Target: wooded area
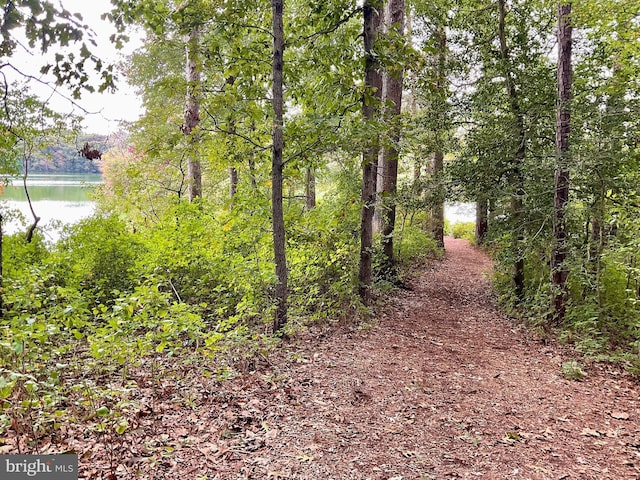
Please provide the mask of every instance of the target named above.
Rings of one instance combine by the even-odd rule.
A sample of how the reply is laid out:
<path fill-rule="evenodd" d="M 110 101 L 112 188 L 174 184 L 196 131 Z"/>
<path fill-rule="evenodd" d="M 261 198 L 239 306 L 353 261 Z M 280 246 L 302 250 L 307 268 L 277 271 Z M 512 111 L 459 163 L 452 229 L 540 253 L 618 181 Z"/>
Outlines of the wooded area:
<path fill-rule="evenodd" d="M 590 358 L 620 362 L 631 374 L 640 375 L 640 114 L 640 0 L 585 0 L 558 3 L 545 0 L 430 0 L 231 1 L 112 0 L 113 8 L 106 16 L 118 31 L 113 42 L 124 42 L 130 27 L 145 31 L 144 47 L 126 60 L 120 71 L 144 98 L 145 115 L 110 143 L 100 162 L 105 184 L 96 196 L 100 211 L 93 217 L 68 227 L 58 244 L 48 245 L 41 234 L 2 236 L 2 310 L 0 346 L 0 432 L 26 438 L 16 449 L 31 449 L 69 417 L 95 419 L 102 431 L 127 432 L 125 391 L 143 370 L 157 383 L 174 358 L 222 379 L 253 358 L 266 357 L 271 348 L 314 322 L 373 316 L 391 290 L 403 287 L 410 268 L 442 253 L 445 234 L 452 232 L 443 217 L 446 200 L 477 203 L 475 239 L 494 259 L 494 286 L 502 310 L 547 337 L 555 336 Z M 79 95 L 85 90 L 111 88 L 115 70 L 100 61 L 83 20 L 48 1 L 6 1 L 0 13 L 3 96 L 0 112 L 3 174 L 16 173 L 26 158 L 36 158 L 64 140 L 102 150 L 100 138 L 79 137 L 72 118 L 52 110 L 23 84 L 6 81 L 16 48 L 37 52 L 68 44 L 75 53 L 59 53 L 40 70 Z"/>

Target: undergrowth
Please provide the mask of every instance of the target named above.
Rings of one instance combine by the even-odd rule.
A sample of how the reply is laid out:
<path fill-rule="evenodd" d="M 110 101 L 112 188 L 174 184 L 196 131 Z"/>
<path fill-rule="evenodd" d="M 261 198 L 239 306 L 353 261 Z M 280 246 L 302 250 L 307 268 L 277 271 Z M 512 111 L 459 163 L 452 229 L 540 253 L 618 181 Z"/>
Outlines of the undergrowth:
<path fill-rule="evenodd" d="M 516 302 L 511 275 L 515 258 L 509 243 L 510 239 L 506 236 L 501 238 L 494 237 L 487 250 L 494 252 L 495 267 L 494 282 L 500 305 L 506 313 L 545 335 L 554 335 L 561 343 L 572 346 L 576 352 L 591 361 L 611 362 L 620 364 L 633 376 L 640 379 L 640 292 L 638 288 L 640 272 L 635 266 L 635 259 L 640 250 L 630 251 L 628 247 L 618 249 L 614 243 L 596 259 L 587 259 L 577 255 L 569 257 L 568 300 L 565 318 L 561 323 L 553 322 L 552 301 L 552 292 L 549 281 L 551 273 L 549 267 L 550 241 L 543 238 L 531 243 L 525 251 L 525 293 L 522 302 Z"/>
<path fill-rule="evenodd" d="M 269 205 L 252 202 L 244 206 L 239 199 L 233 210 L 216 209 L 216 215 L 207 203 L 179 204 L 148 224 L 133 224 L 117 215 L 100 213 L 67 228 L 57 245 L 47 245 L 40 234 L 27 244 L 21 234 L 4 237 L 4 300 L 0 337 L 0 440 L 14 442 L 16 451 L 36 451 L 45 438 L 59 437 L 62 425 L 85 424 L 94 432 L 124 435 L 130 427 L 129 416 L 138 387 L 145 384 L 155 395 L 162 396 L 164 379 L 177 375 L 186 364 L 191 372 L 218 381 L 234 376 L 234 371 L 249 371 L 266 358 L 279 339 L 270 335 L 275 280 L 267 215 L 251 214 Z M 287 210 L 290 289 L 289 334 L 311 322 L 334 319 L 363 309 L 357 298 L 358 222 L 359 206 L 353 203 L 330 202 L 308 213 L 295 205 Z M 409 224 L 397 233 L 395 243 L 400 266 L 436 254 L 435 243 L 419 227 Z"/>

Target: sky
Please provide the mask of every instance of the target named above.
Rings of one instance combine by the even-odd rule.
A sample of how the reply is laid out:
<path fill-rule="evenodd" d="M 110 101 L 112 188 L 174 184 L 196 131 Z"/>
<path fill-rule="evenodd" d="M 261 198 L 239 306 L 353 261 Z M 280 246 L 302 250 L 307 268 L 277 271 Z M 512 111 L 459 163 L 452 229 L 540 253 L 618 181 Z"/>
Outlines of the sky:
<path fill-rule="evenodd" d="M 32 91 L 46 98 L 51 97 L 51 107 L 61 113 L 67 113 L 71 111 L 85 118 L 82 125 L 85 132 L 90 133 L 108 134 L 120 130 L 120 122 L 137 120 L 142 111 L 141 102 L 132 87 L 128 85 L 123 77 L 119 75 L 116 93 L 105 92 L 100 94 L 83 93 L 82 98 L 76 102 L 85 110 L 93 113 L 87 115 L 72 104 L 70 94 L 60 87 L 61 95 L 51 95 L 51 89 L 31 82 Z M 102 20 L 100 16 L 111 9 L 110 0 L 53 0 L 54 5 L 59 1 L 70 13 L 80 13 L 83 17 L 83 22 L 91 26 L 95 33 L 95 39 L 98 45 L 89 49 L 106 63 L 116 62 L 122 59 L 123 55 L 130 54 L 141 45 L 140 35 L 130 34 L 132 40 L 120 51 L 116 50 L 109 40 L 110 35 L 116 31 L 108 20 Z M 17 62 L 26 62 L 27 71 L 33 72 L 36 63 L 43 64 L 26 56 Z M 96 77 L 92 79 L 94 84 L 98 84 L 97 72 Z M 80 44 L 76 47 L 79 51 Z M 71 51 L 75 50 L 72 45 Z"/>

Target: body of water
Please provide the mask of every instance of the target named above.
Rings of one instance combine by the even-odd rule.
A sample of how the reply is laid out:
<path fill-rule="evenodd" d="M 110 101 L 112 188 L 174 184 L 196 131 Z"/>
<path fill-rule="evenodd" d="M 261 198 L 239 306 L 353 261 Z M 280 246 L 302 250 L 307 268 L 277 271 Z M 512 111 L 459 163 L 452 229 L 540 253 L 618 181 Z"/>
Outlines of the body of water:
<path fill-rule="evenodd" d="M 41 218 L 39 226 L 45 227 L 52 222 L 57 222 L 63 225 L 72 224 L 91 215 L 95 210 L 95 203 L 90 198 L 90 194 L 93 188 L 102 183 L 101 175 L 79 175 L 33 174 L 28 177 L 27 185 L 35 213 Z M 31 224 L 33 220 L 21 178 L 14 178 L 0 193 L 0 210 L 8 220 L 3 227 L 4 233 L 14 233 L 26 229 L 17 218 L 13 218 L 10 212 L 20 212 L 25 218 L 27 225 Z M 475 222 L 475 203 L 452 203 L 445 206 L 445 218 L 452 224 L 463 222 Z M 59 236 L 59 229 L 46 228 L 48 238 L 55 241 Z"/>
<path fill-rule="evenodd" d="M 90 198 L 91 189 L 102 183 L 101 175 L 88 175 L 30 174 L 27 180 L 27 185 L 33 208 L 37 216 L 41 218 L 39 227 L 45 227 L 53 222 L 59 222 L 64 225 L 71 224 L 91 215 L 95 209 L 95 204 Z M 32 223 L 33 219 L 27 200 L 22 178 L 13 178 L 0 194 L 1 208 L 3 215 L 9 219 L 3 227 L 4 233 L 14 233 L 24 229 L 20 220 L 12 217 L 11 212 L 18 212 L 23 215 L 28 225 Z M 59 235 L 59 231 L 55 229 L 47 229 L 47 235 L 52 240 L 56 240 Z"/>

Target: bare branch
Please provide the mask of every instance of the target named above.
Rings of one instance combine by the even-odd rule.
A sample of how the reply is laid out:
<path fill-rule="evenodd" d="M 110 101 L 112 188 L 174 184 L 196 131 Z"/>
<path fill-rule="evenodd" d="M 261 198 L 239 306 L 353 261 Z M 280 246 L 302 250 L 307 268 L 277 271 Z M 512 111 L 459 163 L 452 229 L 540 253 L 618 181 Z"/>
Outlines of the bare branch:
<path fill-rule="evenodd" d="M 254 146 L 261 151 L 269 150 L 271 147 L 271 145 L 264 146 L 257 143 L 249 137 L 239 133 L 237 131 L 233 131 L 225 129 L 219 126 L 216 118 L 209 110 L 205 108 L 205 113 L 210 117 L 214 124 L 214 131 L 234 136 L 241 138 L 247 142 Z M 207 129 L 202 128 L 206 131 Z"/>
<path fill-rule="evenodd" d="M 88 115 L 100 114 L 102 111 L 97 111 L 93 112 L 88 110 L 83 107 L 73 99 L 65 95 L 59 91 L 57 86 L 54 86 L 49 82 L 35 76 L 26 73 L 9 63 L 4 63 L 0 68 L 8 67 L 13 70 L 25 79 L 32 80 L 50 89 L 51 93 L 46 103 L 55 95 L 71 103 L 76 108 L 77 108 L 85 114 Z M 6 76 L 5 78 L 5 86 L 7 85 Z M 5 90 L 5 96 L 7 91 L 8 86 Z M 4 76 L 4 73 L 0 72 Z"/>

